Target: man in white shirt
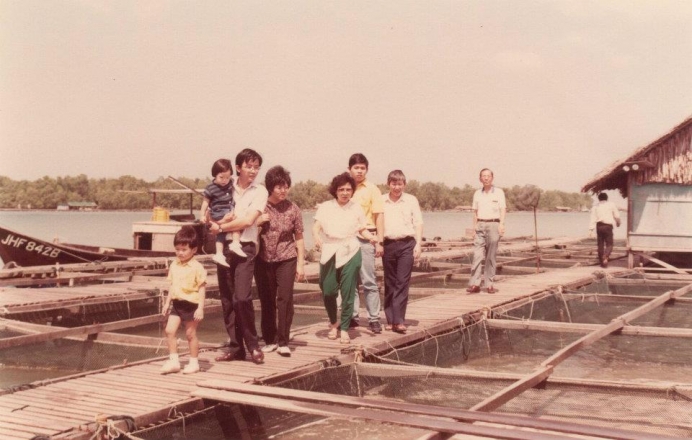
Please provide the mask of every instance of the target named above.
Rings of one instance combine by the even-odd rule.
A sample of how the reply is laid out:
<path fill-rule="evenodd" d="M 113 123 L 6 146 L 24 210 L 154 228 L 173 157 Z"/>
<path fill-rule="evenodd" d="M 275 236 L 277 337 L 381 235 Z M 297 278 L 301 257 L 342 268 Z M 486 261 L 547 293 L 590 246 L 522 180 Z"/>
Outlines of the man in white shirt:
<path fill-rule="evenodd" d="M 265 357 L 259 347 L 251 291 L 255 260 L 258 250 L 258 229 L 256 221 L 265 209 L 268 197 L 267 189 L 255 181 L 262 163 L 262 157 L 255 150 L 243 149 L 236 157 L 235 164 L 238 177 L 234 185 L 235 215 L 229 215 L 217 224 L 213 223 L 211 231 L 216 233 L 223 232 L 241 231 L 240 243 L 246 258 L 233 253 L 225 252 L 229 267 L 218 266 L 218 279 L 224 322 L 230 338 L 229 351 L 217 357 L 215 361 L 245 360 L 246 348 L 251 354 L 252 360 L 256 363 L 262 363 Z"/>
<path fill-rule="evenodd" d="M 420 257 L 423 225 L 423 221 L 419 203 L 416 197 L 410 194 L 404 193 L 406 182 L 405 176 L 401 170 L 390 171 L 387 182 L 390 191 L 382 196 L 384 204 L 384 253 L 382 258 L 384 270 L 384 307 L 387 324 L 386 329 L 401 333 L 406 333 L 405 318 L 409 293 L 409 287 L 414 261 Z"/>
<path fill-rule="evenodd" d="M 589 228 L 591 237 L 595 228 L 596 229 L 597 239 L 597 250 L 599 261 L 602 267 L 607 268 L 608 262 L 613 246 L 613 225 L 620 226 L 621 221 L 618 210 L 613 203 L 608 201 L 608 197 L 606 193 L 600 193 L 598 196 L 599 203 L 592 208 Z"/>
<path fill-rule="evenodd" d="M 500 238 L 504 235 L 505 229 L 504 225 L 506 212 L 506 202 L 503 190 L 493 186 L 494 175 L 490 169 L 484 168 L 480 173 L 479 179 L 484 187 L 474 192 L 472 208 L 474 212 L 473 225 L 475 233 L 474 240 L 474 255 L 471 270 L 471 277 L 467 293 L 477 293 L 481 291 L 481 264 L 485 258 L 484 283 L 488 293 L 493 295 L 496 291 L 493 285 L 496 269 L 496 254 Z"/>

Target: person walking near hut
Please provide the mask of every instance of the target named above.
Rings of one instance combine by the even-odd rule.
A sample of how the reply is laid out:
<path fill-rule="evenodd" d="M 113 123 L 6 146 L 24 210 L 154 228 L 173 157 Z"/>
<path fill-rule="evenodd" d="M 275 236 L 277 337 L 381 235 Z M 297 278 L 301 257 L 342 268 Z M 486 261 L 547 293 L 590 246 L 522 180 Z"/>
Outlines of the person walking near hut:
<path fill-rule="evenodd" d="M 181 370 L 178 351 L 176 334 L 181 323 L 184 323 L 186 336 L 190 352 L 190 360 L 183 370 L 184 374 L 197 373 L 200 369 L 198 361 L 199 343 L 196 330 L 204 315 L 205 288 L 208 274 L 202 264 L 193 258 L 199 245 L 197 234 L 192 226 L 185 225 L 174 235 L 174 243 L 176 258 L 169 268 L 168 279 L 170 286 L 163 308 L 163 313 L 168 317 L 165 330 L 169 351 L 169 360 L 164 363 L 161 369 L 161 374 L 175 373 Z"/>
<path fill-rule="evenodd" d="M 383 195 L 384 209 L 384 251 L 383 258 L 385 291 L 384 296 L 384 309 L 387 322 L 386 329 L 401 333 L 406 333 L 405 318 L 409 293 L 409 286 L 414 260 L 420 258 L 423 226 L 423 220 L 418 200 L 415 196 L 405 193 L 406 178 L 402 170 L 395 170 L 389 173 L 387 181 L 389 188 L 389 193 Z"/>
<path fill-rule="evenodd" d="M 261 324 L 262 334 L 266 344 L 261 350 L 266 353 L 277 350 L 279 355 L 287 357 L 292 355 L 288 345 L 291 325 L 294 314 L 293 294 L 294 290 L 294 281 L 298 281 L 304 277 L 304 246 L 302 213 L 298 206 L 287 199 L 291 183 L 290 173 L 281 166 L 276 166 L 269 169 L 265 177 L 265 185 L 269 193 L 268 202 L 264 213 L 258 218 L 257 223 L 260 228 L 260 250 L 255 267 L 255 278 L 261 305 Z"/>
<path fill-rule="evenodd" d="M 621 222 L 619 212 L 617 208 L 613 203 L 608 201 L 608 195 L 605 193 L 599 193 L 598 198 L 599 202 L 593 207 L 591 211 L 589 231 L 591 237 L 595 228 L 597 239 L 597 251 L 599 263 L 605 268 L 608 267 L 608 262 L 613 246 L 613 225 L 619 227 Z"/>
<path fill-rule="evenodd" d="M 321 203 L 316 211 L 312 234 L 316 249 L 321 250 L 319 278 L 319 284 L 322 291 L 324 304 L 330 323 L 328 338 L 334 340 L 340 337 L 340 343 L 345 344 L 351 343 L 348 331 L 353 314 L 354 303 L 357 290 L 357 280 L 361 265 L 361 247 L 358 234 L 374 246 L 377 241 L 377 236 L 368 230 L 364 213 L 360 206 L 351 200 L 357 183 L 349 173 L 343 173 L 332 178 L 328 191 L 335 199 Z M 340 322 L 337 321 L 337 296 L 341 294 L 341 313 Z"/>
<path fill-rule="evenodd" d="M 218 223 L 212 223 L 212 233 L 242 231 L 240 238 L 241 247 L 246 256 L 245 258 L 229 251 L 226 255 L 230 268 L 219 266 L 218 275 L 219 287 L 225 326 L 230 338 L 228 353 L 216 357 L 216 361 L 228 361 L 245 359 L 246 349 L 251 353 L 252 360 L 256 363 L 263 363 L 264 355 L 259 347 L 251 290 L 258 243 L 258 228 L 255 222 L 265 209 L 268 197 L 267 190 L 255 181 L 262 163 L 262 157 L 253 149 L 244 149 L 236 155 L 235 164 L 238 177 L 234 186 L 235 214 L 230 214 Z"/>
<path fill-rule="evenodd" d="M 356 184 L 353 201 L 361 207 L 365 215 L 368 232 L 376 235 L 376 243 L 372 243 L 361 234 L 358 238 L 361 247 L 362 263 L 359 275 L 363 290 L 366 309 L 368 314 L 369 330 L 376 334 L 381 333 L 381 325 L 379 320 L 380 306 L 380 298 L 375 269 L 375 259 L 382 256 L 383 252 L 384 223 L 383 216 L 384 210 L 381 193 L 377 186 L 366 179 L 369 163 L 366 157 L 360 153 L 354 153 L 349 159 L 349 172 Z M 357 294 L 354 305 L 354 314 L 351 326 L 359 325 L 359 312 L 360 302 Z"/>
<path fill-rule="evenodd" d="M 484 275 L 484 284 L 488 294 L 497 292 L 493 285 L 496 272 L 496 254 L 500 238 L 504 235 L 505 229 L 506 202 L 503 190 L 493 185 L 494 175 L 490 169 L 484 167 L 479 174 L 479 179 L 483 187 L 474 193 L 472 207 L 474 214 L 473 218 L 474 240 L 474 251 L 471 269 L 471 276 L 467 290 L 468 293 L 477 293 L 481 291 L 481 274 L 482 268 Z M 483 260 L 485 260 L 484 270 L 482 267 Z"/>
<path fill-rule="evenodd" d="M 233 198 L 233 189 L 232 168 L 230 160 L 224 158 L 216 160 L 212 166 L 211 173 L 214 179 L 205 189 L 203 193 L 204 200 L 201 207 L 200 214 L 200 219 L 211 228 L 211 221 L 217 222 L 223 219 L 228 213 L 232 212 L 235 205 Z M 216 239 L 216 252 L 212 259 L 217 264 L 229 267 L 223 254 L 224 246 L 226 242 L 227 233 L 218 233 Z M 236 254 L 244 257 L 245 255 L 240 246 L 240 231 L 233 231 L 229 249 Z"/>

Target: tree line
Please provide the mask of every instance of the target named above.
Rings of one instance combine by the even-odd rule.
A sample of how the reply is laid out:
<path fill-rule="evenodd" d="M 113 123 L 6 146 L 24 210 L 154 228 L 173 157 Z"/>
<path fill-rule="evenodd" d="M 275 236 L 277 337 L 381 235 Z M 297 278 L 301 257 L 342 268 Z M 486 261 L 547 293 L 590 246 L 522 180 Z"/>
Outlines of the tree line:
<path fill-rule="evenodd" d="M 135 210 L 152 208 L 152 189 L 182 189 L 181 185 L 167 178 L 161 177 L 151 183 L 128 175 L 115 178 L 88 178 L 85 174 L 53 178 L 46 176 L 35 181 L 15 180 L 0 175 L 0 209 L 56 209 L 58 205 L 70 202 L 95 202 L 100 210 Z M 417 197 L 423 210 L 434 211 L 470 208 L 474 193 L 477 188 L 467 184 L 462 187 L 450 187 L 442 183 L 411 181 L 405 186 L 407 192 Z M 527 206 L 525 194 L 532 192 L 538 200 L 537 209 L 546 211 L 555 210 L 564 207 L 575 211 L 592 205 L 592 198 L 588 194 L 539 189 L 531 185 L 519 186 L 504 188 L 509 210 L 530 210 L 534 206 Z M 328 191 L 328 184 L 307 180 L 293 184 L 289 198 L 303 209 L 312 209 L 319 203 L 332 198 Z M 156 205 L 171 209 L 189 209 L 190 195 L 158 193 L 156 197 Z M 201 189 L 210 183 L 210 179 L 193 179 L 181 177 L 178 181 L 192 188 Z M 193 209 L 200 209 L 201 197 L 194 195 L 193 200 Z M 378 185 L 383 193 L 387 191 L 387 185 Z"/>

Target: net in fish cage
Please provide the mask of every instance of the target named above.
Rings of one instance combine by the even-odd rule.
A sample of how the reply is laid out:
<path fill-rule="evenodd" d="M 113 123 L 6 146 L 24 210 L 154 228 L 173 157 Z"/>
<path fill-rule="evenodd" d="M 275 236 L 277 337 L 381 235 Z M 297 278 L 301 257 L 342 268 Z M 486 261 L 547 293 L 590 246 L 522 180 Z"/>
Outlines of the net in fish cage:
<path fill-rule="evenodd" d="M 661 382 L 685 384 L 692 384 L 692 375 L 689 370 L 689 365 L 692 365 L 692 351 L 690 347 L 692 340 L 688 337 L 671 337 L 613 334 L 583 348 L 555 367 L 554 376 L 559 377 L 584 378 L 599 380 L 619 380 L 643 382 Z"/>
<path fill-rule="evenodd" d="M 692 388 L 676 387 L 672 385 L 646 386 L 623 385 L 602 383 L 598 385 L 555 383 L 549 381 L 542 386 L 525 391 L 498 409 L 497 412 L 519 414 L 612 428 L 624 429 L 640 433 L 647 433 L 672 436 L 676 438 L 692 438 L 692 427 L 690 416 L 692 412 Z"/>
<path fill-rule="evenodd" d="M 4 377 L 0 383 L 5 390 L 20 389 L 27 386 L 31 382 L 44 380 L 122 365 L 165 355 L 167 351 L 165 344 L 160 347 L 139 346 L 100 342 L 92 339 L 83 340 L 58 339 L 50 341 L 0 349 L 0 374 Z M 4 337 L 19 336 L 17 333 L 3 332 Z M 2 372 L 11 370 L 12 374 L 2 374 Z"/>
<path fill-rule="evenodd" d="M 160 296 L 134 300 L 122 300 L 93 304 L 87 302 L 68 306 L 21 313 L 5 313 L 3 318 L 24 322 L 65 327 L 74 327 L 100 323 L 117 321 L 147 316 L 160 312 L 161 302 Z"/>
<path fill-rule="evenodd" d="M 376 357 L 376 361 L 402 365 L 431 366 L 443 368 L 465 368 L 482 369 L 488 371 L 529 372 L 544 359 L 576 340 L 581 335 L 575 334 L 544 333 L 530 330 L 507 330 L 490 328 L 479 322 L 402 347 Z"/>

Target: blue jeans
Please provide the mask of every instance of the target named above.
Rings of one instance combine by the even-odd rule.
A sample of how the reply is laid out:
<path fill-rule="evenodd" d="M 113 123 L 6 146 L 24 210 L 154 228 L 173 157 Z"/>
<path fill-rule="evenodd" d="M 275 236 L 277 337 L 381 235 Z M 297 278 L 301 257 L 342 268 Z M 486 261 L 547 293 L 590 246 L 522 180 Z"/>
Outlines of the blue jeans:
<path fill-rule="evenodd" d="M 486 288 L 492 286 L 496 272 L 496 254 L 500 237 L 498 228 L 499 222 L 479 222 L 477 223 L 474 240 L 474 254 L 471 269 L 471 277 L 469 283 L 470 286 L 480 286 L 481 280 L 481 263 L 485 258 L 484 279 L 484 284 Z"/>
<path fill-rule="evenodd" d="M 376 278 L 375 265 L 375 246 L 368 241 L 359 238 L 362 258 L 362 263 L 359 274 L 360 283 L 363 285 L 365 303 L 369 322 L 379 322 L 380 304 L 380 296 Z M 357 319 L 360 306 L 359 296 L 356 295 L 354 303 L 354 310 L 353 317 Z"/>

